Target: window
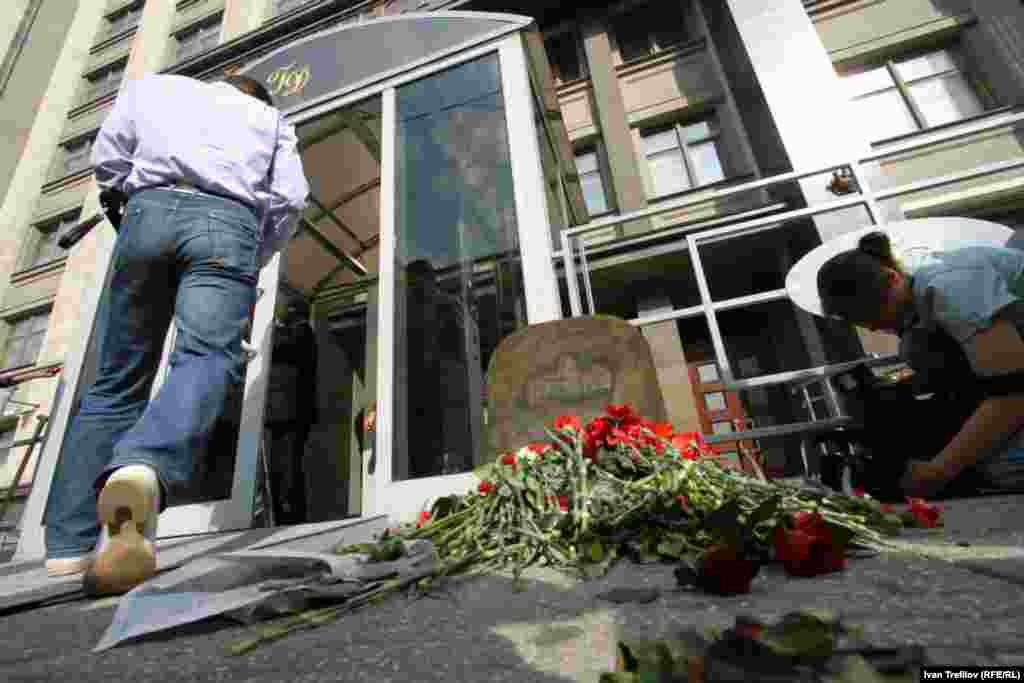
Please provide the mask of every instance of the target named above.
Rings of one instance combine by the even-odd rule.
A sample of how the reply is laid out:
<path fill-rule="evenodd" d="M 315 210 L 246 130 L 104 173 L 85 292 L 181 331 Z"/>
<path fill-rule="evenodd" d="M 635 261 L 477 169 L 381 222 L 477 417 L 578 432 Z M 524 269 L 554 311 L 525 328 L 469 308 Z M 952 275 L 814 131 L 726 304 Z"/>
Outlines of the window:
<path fill-rule="evenodd" d="M 32 268 L 55 260 L 63 257 L 66 253 L 58 244 L 58 239 L 78 222 L 80 215 L 80 211 L 76 210 L 56 218 L 34 226 L 39 234 L 34 246 L 31 260 L 26 263 L 25 268 Z"/>
<path fill-rule="evenodd" d="M 48 324 L 50 311 L 32 315 L 8 321 L 10 327 L 3 357 L 3 371 L 32 364 L 37 360 Z"/>
<path fill-rule="evenodd" d="M 674 0 L 669 2 L 652 2 L 639 6 L 611 19 L 612 28 L 622 61 L 627 62 L 648 56 L 657 52 L 686 41 L 687 33 L 682 12 L 682 3 Z"/>
<path fill-rule="evenodd" d="M 10 460 L 10 454 L 11 448 L 15 440 L 16 429 L 10 428 L 0 432 L 0 470 L 7 466 Z M 12 469 L 12 478 L 15 473 Z M 3 403 L 7 403 L 4 397 Z M 4 405 L 0 404 L 0 410 Z M 10 391 L 9 389 L 3 391 Z"/>
<path fill-rule="evenodd" d="M 709 411 L 714 412 L 721 412 L 727 410 L 727 406 L 725 394 L 721 392 L 712 392 L 704 395 L 705 408 Z"/>
<path fill-rule="evenodd" d="M 136 27 L 141 19 L 143 3 L 139 3 L 114 13 L 106 16 L 107 28 L 106 32 L 108 36 L 114 36 Z"/>
<path fill-rule="evenodd" d="M 732 422 L 727 421 L 712 422 L 712 430 L 713 434 L 718 435 L 733 433 L 735 431 Z"/>
<path fill-rule="evenodd" d="M 850 72 L 842 78 L 848 94 L 857 109 L 858 117 L 868 129 L 872 142 L 956 121 L 982 113 L 985 108 L 962 67 L 960 58 L 953 50 L 943 49 Z"/>
<path fill-rule="evenodd" d="M 86 75 L 85 77 L 87 81 L 86 100 L 92 101 L 117 90 L 123 78 L 126 66 L 126 61 L 122 61 Z"/>
<path fill-rule="evenodd" d="M 63 155 L 62 168 L 63 175 L 68 175 L 82 171 L 90 167 L 90 157 L 94 140 L 94 134 L 88 137 L 76 139 L 65 143 L 61 145 Z"/>
<path fill-rule="evenodd" d="M 718 131 L 714 121 L 707 120 L 687 125 L 676 124 L 641 132 L 644 154 L 647 160 L 655 197 L 659 197 L 719 181 L 726 177 L 721 162 L 718 140 Z"/>
<path fill-rule="evenodd" d="M 720 382 L 720 377 L 717 364 L 713 363 L 702 365 L 697 367 L 699 380 L 703 384 L 708 384 Z"/>
<path fill-rule="evenodd" d="M 192 28 L 180 33 L 175 36 L 176 45 L 175 54 L 175 61 L 180 62 L 216 47 L 220 39 L 222 17 L 218 16 L 215 22 Z"/>
<path fill-rule="evenodd" d="M 586 206 L 591 217 L 609 212 L 609 207 L 601 170 L 601 165 L 596 145 L 576 152 L 575 161 Z"/>
<path fill-rule="evenodd" d="M 274 5 L 274 12 L 275 16 L 289 12 L 302 6 L 312 4 L 313 0 L 275 0 Z"/>
<path fill-rule="evenodd" d="M 567 83 L 584 77 L 583 60 L 581 54 L 581 47 L 577 35 L 574 31 L 566 31 L 549 37 L 545 41 L 545 49 L 552 68 L 554 78 L 557 84 Z"/>

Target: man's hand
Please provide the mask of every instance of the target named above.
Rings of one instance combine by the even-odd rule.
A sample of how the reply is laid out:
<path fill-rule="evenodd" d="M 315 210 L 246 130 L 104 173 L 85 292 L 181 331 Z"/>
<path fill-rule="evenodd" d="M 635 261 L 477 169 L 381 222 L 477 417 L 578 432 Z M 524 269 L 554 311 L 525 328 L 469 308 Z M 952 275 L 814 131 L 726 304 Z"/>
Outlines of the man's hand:
<path fill-rule="evenodd" d="M 938 493 L 949 484 L 952 478 L 943 466 L 933 461 L 910 461 L 901 480 L 901 487 L 908 496 L 913 497 L 928 498 Z"/>

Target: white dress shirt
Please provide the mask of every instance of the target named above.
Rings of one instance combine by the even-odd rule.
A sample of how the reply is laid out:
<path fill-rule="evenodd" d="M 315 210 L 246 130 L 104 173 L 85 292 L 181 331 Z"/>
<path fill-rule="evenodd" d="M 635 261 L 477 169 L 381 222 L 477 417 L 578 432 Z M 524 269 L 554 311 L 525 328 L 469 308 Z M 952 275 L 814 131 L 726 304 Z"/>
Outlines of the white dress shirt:
<path fill-rule="evenodd" d="M 92 154 L 95 176 L 101 189 L 116 189 L 128 195 L 143 188 L 184 183 L 214 193 L 236 198 L 256 210 L 262 236 L 259 263 L 260 268 L 296 233 L 300 212 L 305 208 L 309 187 L 297 149 L 297 140 L 293 126 L 285 122 L 277 110 L 223 82 L 209 84 L 183 76 L 150 74 L 125 86 L 95 140 Z M 275 147 L 276 153 L 272 182 L 268 183 L 268 172 Z"/>

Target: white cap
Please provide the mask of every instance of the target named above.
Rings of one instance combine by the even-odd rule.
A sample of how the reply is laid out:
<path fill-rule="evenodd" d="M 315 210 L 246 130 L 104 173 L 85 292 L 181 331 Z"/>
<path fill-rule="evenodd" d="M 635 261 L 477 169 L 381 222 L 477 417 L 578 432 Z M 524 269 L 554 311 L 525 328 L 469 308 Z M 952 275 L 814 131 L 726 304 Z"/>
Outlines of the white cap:
<path fill-rule="evenodd" d="M 889 236 L 894 257 L 907 267 L 911 267 L 932 252 L 953 250 L 971 246 L 1004 246 L 1013 234 L 1012 229 L 997 223 L 977 219 L 954 217 L 937 217 L 899 221 L 856 230 L 841 235 L 817 247 L 800 259 L 789 271 L 785 284 L 789 297 L 797 306 L 817 316 L 825 317 L 818 294 L 817 281 L 818 272 L 829 259 L 843 252 L 857 248 L 860 238 L 873 232 L 884 232 Z"/>

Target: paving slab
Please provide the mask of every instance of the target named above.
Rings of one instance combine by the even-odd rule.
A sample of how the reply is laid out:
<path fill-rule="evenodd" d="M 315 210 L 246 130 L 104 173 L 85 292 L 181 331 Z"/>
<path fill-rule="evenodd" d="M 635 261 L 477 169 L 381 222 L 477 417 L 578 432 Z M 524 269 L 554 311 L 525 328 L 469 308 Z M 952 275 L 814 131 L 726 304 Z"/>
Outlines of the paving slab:
<path fill-rule="evenodd" d="M 398 596 L 319 628 L 301 632 L 240 657 L 227 656 L 227 648 L 255 633 L 251 628 L 216 620 L 132 642 L 100 655 L 90 653 L 111 620 L 115 605 L 101 602 L 55 606 L 4 618 L 5 639 L 0 642 L 0 680 L 19 681 L 99 681 L 144 679 L 167 681 L 437 681 L 596 682 L 601 672 L 610 669 L 618 640 L 671 638 L 686 627 L 729 626 L 741 613 L 769 620 L 799 608 L 829 608 L 862 628 L 866 638 L 876 646 L 922 645 L 935 664 L 1020 664 L 1024 646 L 1024 591 L 1018 582 L 979 572 L 976 563 L 1016 560 L 1021 546 L 1015 542 L 1024 526 L 1024 497 L 985 502 L 955 501 L 945 504 L 946 528 L 906 537 L 899 548 L 868 559 L 852 561 L 845 572 L 809 579 L 789 579 L 776 566 L 765 567 L 749 594 L 726 599 L 676 589 L 672 566 L 620 563 L 604 579 L 583 582 L 546 568 L 528 570 L 522 592 L 505 573 L 455 580 L 423 599 Z M 658 589 L 661 597 L 648 604 L 613 604 L 598 595 L 618 587 Z M 979 534 L 971 534 L 971 518 L 977 514 Z"/>

